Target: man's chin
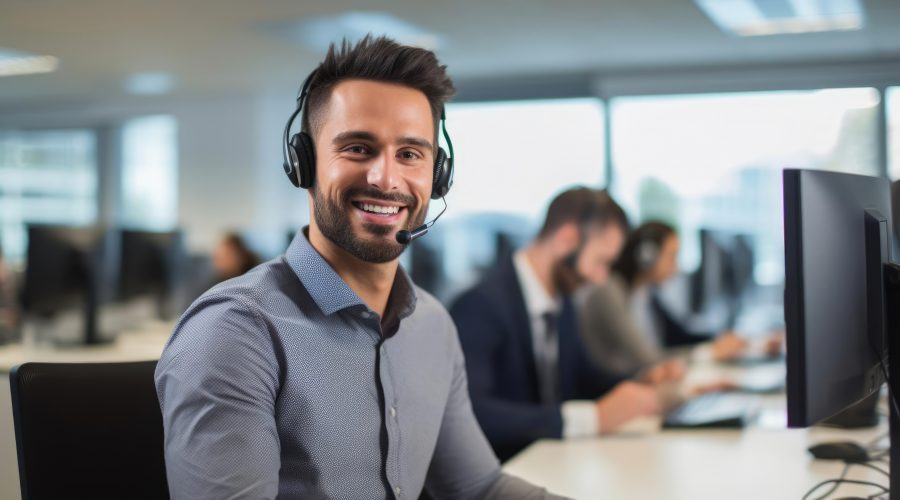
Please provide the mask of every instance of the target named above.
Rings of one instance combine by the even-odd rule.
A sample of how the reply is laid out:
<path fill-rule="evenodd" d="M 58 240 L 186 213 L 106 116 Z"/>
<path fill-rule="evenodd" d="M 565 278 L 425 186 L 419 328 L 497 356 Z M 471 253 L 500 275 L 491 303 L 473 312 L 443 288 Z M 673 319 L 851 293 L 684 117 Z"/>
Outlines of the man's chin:
<path fill-rule="evenodd" d="M 361 234 L 357 233 L 360 238 L 364 239 L 368 236 L 385 237 L 396 233 L 399 229 L 393 225 L 370 223 L 363 223 Z"/>

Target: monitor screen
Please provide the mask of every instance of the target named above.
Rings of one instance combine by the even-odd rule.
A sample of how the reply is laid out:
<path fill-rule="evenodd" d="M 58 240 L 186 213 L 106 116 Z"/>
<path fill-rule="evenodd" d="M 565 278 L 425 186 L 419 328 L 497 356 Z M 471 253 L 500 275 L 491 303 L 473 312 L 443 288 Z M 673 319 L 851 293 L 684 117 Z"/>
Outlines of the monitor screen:
<path fill-rule="evenodd" d="M 731 316 L 737 315 L 742 298 L 754 283 L 753 278 L 754 255 L 750 236 L 734 232 L 706 229 L 700 229 L 701 264 L 692 277 L 692 311 L 699 313 L 717 307 L 725 307 Z"/>
<path fill-rule="evenodd" d="M 787 348 L 788 426 L 805 427 L 826 419 L 876 391 L 884 380 L 881 361 L 885 355 L 883 264 L 890 260 L 891 206 L 889 183 L 886 179 L 831 172 L 804 170 L 784 170 L 784 189 L 785 270 L 786 274 L 785 305 Z"/>
<path fill-rule="evenodd" d="M 127 300 L 139 297 L 153 297 L 158 301 L 160 316 L 166 317 L 168 312 L 167 304 L 178 285 L 183 269 L 184 255 L 182 234 L 178 231 L 166 232 L 153 232 L 129 230 L 121 230 L 120 235 L 120 253 L 118 288 L 118 300 Z"/>
<path fill-rule="evenodd" d="M 99 343 L 96 320 L 97 306 L 102 294 L 101 288 L 106 275 L 104 271 L 104 252 L 106 240 L 101 229 L 43 225 L 29 225 L 28 230 L 28 242 L 27 259 L 22 296 L 22 306 L 28 317 L 50 318 L 65 310 L 80 309 L 84 319 L 83 343 Z"/>

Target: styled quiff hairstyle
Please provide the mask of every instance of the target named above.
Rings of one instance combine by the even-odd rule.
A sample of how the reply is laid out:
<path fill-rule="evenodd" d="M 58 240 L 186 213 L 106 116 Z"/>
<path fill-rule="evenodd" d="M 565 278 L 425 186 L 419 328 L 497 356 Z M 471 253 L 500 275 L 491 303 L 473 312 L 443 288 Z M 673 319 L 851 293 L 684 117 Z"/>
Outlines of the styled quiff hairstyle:
<path fill-rule="evenodd" d="M 398 84 L 421 91 L 429 101 L 435 126 L 435 138 L 443 106 L 455 92 L 455 87 L 446 72 L 446 66 L 440 64 L 433 52 L 420 48 L 401 45 L 387 37 L 367 35 L 354 45 L 344 38 L 339 47 L 334 44 L 330 46 L 325 58 L 317 68 L 310 84 L 303 117 L 303 127 L 314 140 L 321 127 L 323 112 L 326 108 L 334 87 L 342 81 L 356 79 Z"/>

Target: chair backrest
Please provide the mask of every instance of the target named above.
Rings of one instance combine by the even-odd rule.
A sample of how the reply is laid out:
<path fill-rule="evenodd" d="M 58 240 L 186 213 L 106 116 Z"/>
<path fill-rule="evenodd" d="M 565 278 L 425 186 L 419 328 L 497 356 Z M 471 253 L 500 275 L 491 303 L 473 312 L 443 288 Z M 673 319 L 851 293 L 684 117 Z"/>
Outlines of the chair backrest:
<path fill-rule="evenodd" d="M 164 443 L 162 419 L 153 379 L 156 361 L 120 363 L 26 363 L 13 368 L 10 374 L 11 391 L 22 499 L 27 500 L 50 498 L 168 498 L 163 449 Z"/>

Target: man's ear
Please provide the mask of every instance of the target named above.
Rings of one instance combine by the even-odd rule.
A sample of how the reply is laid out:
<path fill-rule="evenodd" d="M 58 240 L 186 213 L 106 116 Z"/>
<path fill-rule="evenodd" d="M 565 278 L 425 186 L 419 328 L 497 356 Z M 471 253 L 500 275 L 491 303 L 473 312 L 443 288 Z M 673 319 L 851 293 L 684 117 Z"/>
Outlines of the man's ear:
<path fill-rule="evenodd" d="M 577 249 L 580 241 L 580 229 L 575 222 L 569 222 L 562 225 L 556 232 L 553 238 L 554 240 L 554 245 L 558 253 L 562 255 L 569 255 Z"/>

